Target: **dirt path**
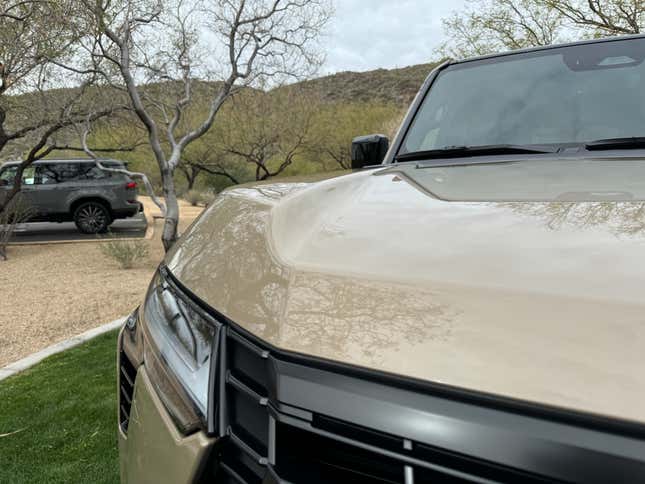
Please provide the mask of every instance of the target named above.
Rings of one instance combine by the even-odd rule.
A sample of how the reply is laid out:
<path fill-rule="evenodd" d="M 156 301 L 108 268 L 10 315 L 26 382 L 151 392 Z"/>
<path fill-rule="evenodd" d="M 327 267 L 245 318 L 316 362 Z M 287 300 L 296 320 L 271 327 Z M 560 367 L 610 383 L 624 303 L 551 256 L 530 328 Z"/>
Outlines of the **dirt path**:
<path fill-rule="evenodd" d="M 0 367 L 52 344 L 127 314 L 141 302 L 152 274 L 163 256 L 163 250 L 159 239 L 162 221 L 157 220 L 155 237 L 150 241 L 149 258 L 130 270 L 123 270 L 101 252 L 99 244 L 86 243 L 54 245 L 39 245 L 9 248 L 9 261 L 0 262 Z M 202 210 L 182 203 L 180 227 L 182 231 Z M 144 197 L 139 197 L 148 205 Z"/>

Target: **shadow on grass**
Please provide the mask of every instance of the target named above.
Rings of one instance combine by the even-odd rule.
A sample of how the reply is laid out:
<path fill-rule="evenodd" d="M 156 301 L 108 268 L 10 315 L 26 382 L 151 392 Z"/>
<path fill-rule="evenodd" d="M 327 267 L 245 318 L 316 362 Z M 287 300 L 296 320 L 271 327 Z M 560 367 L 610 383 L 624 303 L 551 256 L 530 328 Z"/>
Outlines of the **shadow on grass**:
<path fill-rule="evenodd" d="M 98 337 L 78 347 L 48 358 L 30 370 L 0 382 L 0 483 L 119 483 L 118 471 L 116 389 L 116 369 L 115 354 L 117 331 Z"/>

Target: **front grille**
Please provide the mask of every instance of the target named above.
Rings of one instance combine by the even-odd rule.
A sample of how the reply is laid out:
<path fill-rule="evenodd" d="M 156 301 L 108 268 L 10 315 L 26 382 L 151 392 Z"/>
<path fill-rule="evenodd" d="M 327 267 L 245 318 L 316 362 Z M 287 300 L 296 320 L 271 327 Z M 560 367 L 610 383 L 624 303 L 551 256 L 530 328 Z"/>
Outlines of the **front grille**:
<path fill-rule="evenodd" d="M 385 483 L 552 482 L 645 482 L 645 426 L 577 413 L 395 376 L 296 354 L 270 346 L 213 310 L 213 317 L 222 324 L 214 347 L 206 423 L 209 436 L 218 437 L 201 470 L 198 483 L 263 483 L 302 482 L 316 484 L 326 482 Z M 126 430 L 136 369 L 122 356 L 121 423 Z M 208 307 L 173 278 L 172 282 L 204 309 Z"/>
<path fill-rule="evenodd" d="M 261 482 L 267 472 L 270 422 L 268 408 L 268 386 L 269 376 L 268 359 L 269 353 L 236 333 L 229 330 L 222 359 L 226 364 L 224 373 L 224 400 L 223 411 L 227 414 L 222 424 L 225 428 L 224 432 L 228 438 L 228 444 L 224 449 L 221 456 L 221 471 L 229 478 L 239 482 Z"/>
<path fill-rule="evenodd" d="M 225 403 L 220 408 L 220 432 L 223 442 L 213 456 L 203 482 L 263 483 L 268 482 L 310 483 L 315 484 L 344 482 L 361 483 L 402 483 L 517 482 L 545 482 L 539 476 L 472 457 L 464 456 L 327 416 L 301 409 L 287 409 L 272 397 L 275 393 L 275 369 L 272 365 L 273 357 L 270 352 L 228 327 L 220 357 L 222 381 L 218 397 Z M 296 417 L 300 411 L 303 418 Z"/>
<path fill-rule="evenodd" d="M 127 433 L 134 390 L 134 384 L 136 376 L 136 369 L 129 359 L 126 354 L 122 351 L 119 358 L 119 394 L 119 423 L 123 432 Z"/>

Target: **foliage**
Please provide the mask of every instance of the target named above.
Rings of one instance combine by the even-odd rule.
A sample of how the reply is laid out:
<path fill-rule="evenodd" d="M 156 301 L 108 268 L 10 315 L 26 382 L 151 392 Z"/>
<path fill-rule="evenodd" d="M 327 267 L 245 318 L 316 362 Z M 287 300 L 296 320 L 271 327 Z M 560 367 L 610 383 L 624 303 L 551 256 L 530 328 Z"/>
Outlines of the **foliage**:
<path fill-rule="evenodd" d="M 127 91 L 130 107 L 147 133 L 150 147 L 160 174 L 165 202 L 163 209 L 165 221 L 162 236 L 163 245 L 167 251 L 176 240 L 179 211 L 174 175 L 188 146 L 206 134 L 212 127 L 226 101 L 243 87 L 255 85 L 268 80 L 275 82 L 311 74 L 321 61 L 317 40 L 331 13 L 330 0 L 309 0 L 302 2 L 284 2 L 269 0 L 215 0 L 208 2 L 117 0 L 110 2 L 79 0 L 77 14 L 70 23 L 79 36 L 86 38 L 88 70 L 95 73 L 112 86 Z M 207 84 L 206 102 L 197 104 L 195 94 L 200 85 L 198 78 L 220 81 Z"/>
<path fill-rule="evenodd" d="M 310 159 L 317 160 L 326 170 L 342 168 L 347 169 L 351 167 L 351 141 L 356 136 L 375 133 L 382 133 L 393 137 L 403 115 L 403 109 L 395 105 L 375 103 L 346 102 L 344 103 L 329 103 L 320 107 L 314 122 L 312 141 L 308 148 Z"/>
<path fill-rule="evenodd" d="M 202 200 L 204 204 L 208 207 L 214 202 L 217 196 L 217 194 L 213 191 L 207 191 L 203 193 L 202 194 Z"/>
<path fill-rule="evenodd" d="M 192 206 L 197 206 L 203 203 L 204 201 L 204 196 L 200 191 L 196 190 L 190 190 L 184 195 L 184 199 Z"/>
<path fill-rule="evenodd" d="M 645 24 L 645 2 L 638 0 L 469 0 L 464 11 L 455 12 L 443 21 L 444 29 L 449 40 L 440 47 L 439 52 L 444 56 L 462 58 L 528 47 L 544 45 L 584 38 L 639 33 Z"/>
<path fill-rule="evenodd" d="M 563 17 L 570 28 L 581 30 L 586 36 L 601 37 L 615 35 L 635 34 L 640 33 L 645 25 L 645 3 L 641 0 L 542 0 L 541 4 L 546 8 L 554 9 Z"/>
<path fill-rule="evenodd" d="M 311 141 L 310 136 L 314 117 L 319 103 L 314 97 L 302 95 L 298 90 L 293 89 L 266 93 L 259 90 L 247 91 L 233 99 L 228 123 L 222 127 L 217 148 L 232 159 L 245 163 L 249 166 L 255 180 L 264 180 L 279 175 L 299 157 L 304 153 Z"/>
<path fill-rule="evenodd" d="M 16 158 L 22 161 L 18 169 L 18 181 L 0 203 L 0 212 L 4 211 L 7 205 L 20 191 L 22 171 L 34 161 L 69 144 L 69 139 L 75 125 L 80 122 L 90 123 L 110 114 L 114 109 L 111 96 L 101 97 L 105 92 L 91 89 L 97 79 L 90 73 L 62 66 L 68 63 L 74 65 L 81 38 L 65 24 L 74 3 L 70 0 L 6 0 L 0 3 L 0 155 L 4 158 Z"/>
<path fill-rule="evenodd" d="M 51 357 L 29 370 L 0 382 L 0 460 L 0 483 L 119 483 L 119 473 L 117 443 L 116 369 L 115 358 L 116 332 L 111 332 L 73 349 Z"/>
<path fill-rule="evenodd" d="M 144 240 L 124 240 L 112 239 L 101 244 L 101 250 L 105 256 L 109 257 L 115 260 L 122 269 L 130 269 L 143 259 L 148 258 L 148 243 Z"/>

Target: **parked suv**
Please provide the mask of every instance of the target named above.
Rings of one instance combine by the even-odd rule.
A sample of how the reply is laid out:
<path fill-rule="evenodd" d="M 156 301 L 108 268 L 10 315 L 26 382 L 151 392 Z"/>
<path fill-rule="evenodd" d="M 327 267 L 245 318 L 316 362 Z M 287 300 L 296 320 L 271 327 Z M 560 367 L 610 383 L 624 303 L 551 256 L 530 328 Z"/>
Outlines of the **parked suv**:
<path fill-rule="evenodd" d="M 74 221 L 79 231 L 88 234 L 95 234 L 105 232 L 114 220 L 134 216 L 140 211 L 140 204 L 137 200 L 137 185 L 131 178 L 124 174 L 112 172 L 100 169 L 94 160 L 76 159 L 66 160 L 44 160 L 35 162 L 24 170 L 22 178 L 21 197 L 31 213 L 29 221 L 52 221 L 57 222 Z M 7 162 L 0 169 L 0 198 L 14 185 L 18 162 Z M 101 160 L 101 164 L 108 168 L 125 168 L 124 162 L 113 160 Z"/>
<path fill-rule="evenodd" d="M 122 483 L 444 483 L 645 482 L 645 35 L 549 47 L 442 64 L 428 77 L 388 151 L 388 139 L 379 135 L 358 138 L 352 149 L 355 164 L 377 167 L 318 182 L 287 181 L 235 187 L 222 193 L 171 249 L 154 277 L 140 309 L 130 316 L 119 338 L 119 435 Z"/>

